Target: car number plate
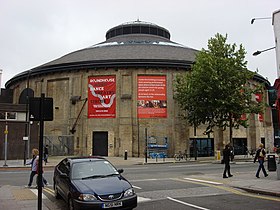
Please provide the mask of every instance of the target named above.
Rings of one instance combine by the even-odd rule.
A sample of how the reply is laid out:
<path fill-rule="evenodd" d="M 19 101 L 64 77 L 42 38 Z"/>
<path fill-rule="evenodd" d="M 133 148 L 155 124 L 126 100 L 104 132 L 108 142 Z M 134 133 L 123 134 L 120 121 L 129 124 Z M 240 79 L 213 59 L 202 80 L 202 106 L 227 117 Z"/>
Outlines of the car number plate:
<path fill-rule="evenodd" d="M 105 203 L 103 204 L 102 208 L 111 208 L 118 207 L 122 206 L 122 202 L 120 200 L 119 202 L 115 202 Z"/>

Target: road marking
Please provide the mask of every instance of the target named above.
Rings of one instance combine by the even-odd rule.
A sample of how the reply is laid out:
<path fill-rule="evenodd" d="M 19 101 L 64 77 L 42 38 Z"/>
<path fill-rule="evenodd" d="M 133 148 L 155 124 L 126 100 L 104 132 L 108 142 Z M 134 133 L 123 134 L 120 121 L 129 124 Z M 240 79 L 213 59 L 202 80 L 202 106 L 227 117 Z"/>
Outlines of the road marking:
<path fill-rule="evenodd" d="M 132 187 L 137 189 L 141 189 L 143 188 L 133 185 L 132 186 Z"/>
<path fill-rule="evenodd" d="M 45 187 L 47 188 L 42 189 L 53 196 L 55 196 L 55 193 L 53 189 L 49 188 Z"/>
<path fill-rule="evenodd" d="M 140 179 L 138 180 L 130 180 L 130 182 L 139 182 L 152 181 L 157 181 L 161 179 Z M 166 178 L 165 180 L 167 180 Z"/>
<path fill-rule="evenodd" d="M 203 207 L 198 206 L 188 203 L 182 201 L 169 197 L 166 198 L 168 199 L 175 202 L 188 206 L 199 209 L 204 210 L 211 210 Z"/>
<path fill-rule="evenodd" d="M 182 165 L 170 166 L 167 167 L 171 168 L 181 168 L 190 167 L 194 167 L 208 165 L 210 164 L 191 164 L 189 165 Z"/>
<path fill-rule="evenodd" d="M 186 180 L 195 181 L 196 182 L 200 182 L 212 184 L 217 185 L 222 185 L 223 183 L 216 182 L 205 180 L 198 179 L 188 178 L 183 178 Z"/>
<path fill-rule="evenodd" d="M 138 196 L 137 199 L 137 201 L 138 203 L 150 201 L 152 199 Z M 45 187 L 47 188 L 45 188 L 42 190 L 50 194 L 54 197 L 55 197 L 55 193 L 53 189 L 49 188 Z M 37 189 L 35 190 L 36 189 L 32 190 L 30 189 L 37 197 L 38 195 Z M 43 197 L 41 198 L 45 199 L 49 199 L 43 194 L 42 193 Z M 143 189 L 142 188 L 135 186 L 132 187 L 139 189 Z"/>
<path fill-rule="evenodd" d="M 38 198 L 38 190 L 36 189 L 30 189 L 30 191 L 32 191 Z M 42 192 L 42 199 L 47 199 L 47 198 Z"/>
<path fill-rule="evenodd" d="M 148 198 L 140 197 L 138 195 L 137 200 L 138 203 L 150 201 L 152 199 Z"/>
<path fill-rule="evenodd" d="M 148 169 L 150 167 L 142 167 L 140 168 L 124 168 L 125 171 L 130 170 L 137 170 Z"/>
<path fill-rule="evenodd" d="M 171 178 L 171 180 L 175 180 L 183 182 L 189 182 L 198 184 L 210 187 L 212 187 L 224 190 L 230 192 L 234 194 L 245 196 L 256 198 L 267 200 L 277 201 L 280 202 L 280 199 L 275 197 L 262 196 L 258 194 L 259 195 L 256 195 L 251 193 L 243 192 L 239 190 L 233 189 L 234 188 L 219 185 L 215 185 L 208 183 L 201 182 L 197 182 L 189 180 L 184 180 L 177 178 Z"/>

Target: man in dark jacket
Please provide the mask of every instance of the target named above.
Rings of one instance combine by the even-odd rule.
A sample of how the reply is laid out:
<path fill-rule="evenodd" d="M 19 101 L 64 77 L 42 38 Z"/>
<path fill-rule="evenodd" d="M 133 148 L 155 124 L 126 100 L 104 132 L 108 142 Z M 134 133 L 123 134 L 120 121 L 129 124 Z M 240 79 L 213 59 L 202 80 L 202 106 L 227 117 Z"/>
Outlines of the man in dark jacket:
<path fill-rule="evenodd" d="M 223 151 L 223 161 L 225 165 L 223 176 L 223 178 L 226 178 L 234 176 L 230 173 L 230 161 L 232 154 L 231 149 L 230 151 L 230 146 L 228 145 L 226 145 L 224 150 Z M 228 173 L 228 177 L 227 175 Z"/>
<path fill-rule="evenodd" d="M 261 178 L 259 176 L 260 170 L 262 170 L 265 177 L 269 176 L 268 175 L 265 169 L 263 163 L 264 165 L 264 161 L 265 159 L 266 153 L 264 149 L 264 145 L 262 143 L 259 145 L 259 149 L 257 151 L 254 159 L 254 163 L 255 163 L 257 159 L 259 163 L 258 171 L 257 169 L 256 176 L 257 178 Z"/>

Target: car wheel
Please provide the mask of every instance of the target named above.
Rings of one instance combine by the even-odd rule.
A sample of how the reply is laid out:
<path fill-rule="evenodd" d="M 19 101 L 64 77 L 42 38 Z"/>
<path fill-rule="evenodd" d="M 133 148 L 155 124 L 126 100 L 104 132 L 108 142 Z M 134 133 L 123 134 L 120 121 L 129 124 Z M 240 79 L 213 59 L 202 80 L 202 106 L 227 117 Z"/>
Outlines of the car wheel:
<path fill-rule="evenodd" d="M 70 197 L 69 196 L 68 203 L 68 209 L 71 210 L 75 210 L 74 207 L 73 199 Z"/>
<path fill-rule="evenodd" d="M 54 189 L 55 197 L 56 199 L 60 199 L 61 197 L 61 196 L 58 191 L 58 189 L 55 183 L 54 185 Z"/>

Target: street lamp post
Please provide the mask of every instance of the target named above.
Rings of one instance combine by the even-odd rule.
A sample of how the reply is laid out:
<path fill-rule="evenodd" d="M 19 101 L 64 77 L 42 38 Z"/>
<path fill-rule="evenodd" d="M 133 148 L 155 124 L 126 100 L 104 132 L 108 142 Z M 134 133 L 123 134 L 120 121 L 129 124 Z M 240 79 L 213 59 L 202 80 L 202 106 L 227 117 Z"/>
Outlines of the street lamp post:
<path fill-rule="evenodd" d="M 27 77 L 26 92 L 26 111 L 25 109 L 26 113 L 25 132 L 24 151 L 24 160 L 23 164 L 26 165 L 26 159 L 29 158 L 30 151 L 29 153 L 30 147 L 29 130 L 30 129 L 29 120 L 29 89 L 29 82 L 31 70 L 29 70 L 28 73 Z M 26 152 L 28 155 L 28 157 L 27 158 Z M 28 148 L 27 147 L 28 145 Z M 27 151 L 28 150 L 28 153 Z"/>
<path fill-rule="evenodd" d="M 263 50 L 259 51 L 259 50 L 253 53 L 253 56 L 256 56 L 262 53 L 263 52 L 271 50 L 276 48 L 277 47 L 273 47 Z"/>
<path fill-rule="evenodd" d="M 251 23 L 252 25 L 255 21 L 255 20 L 268 19 L 273 19 L 270 17 L 262 17 L 258 18 L 255 18 L 251 19 Z"/>

